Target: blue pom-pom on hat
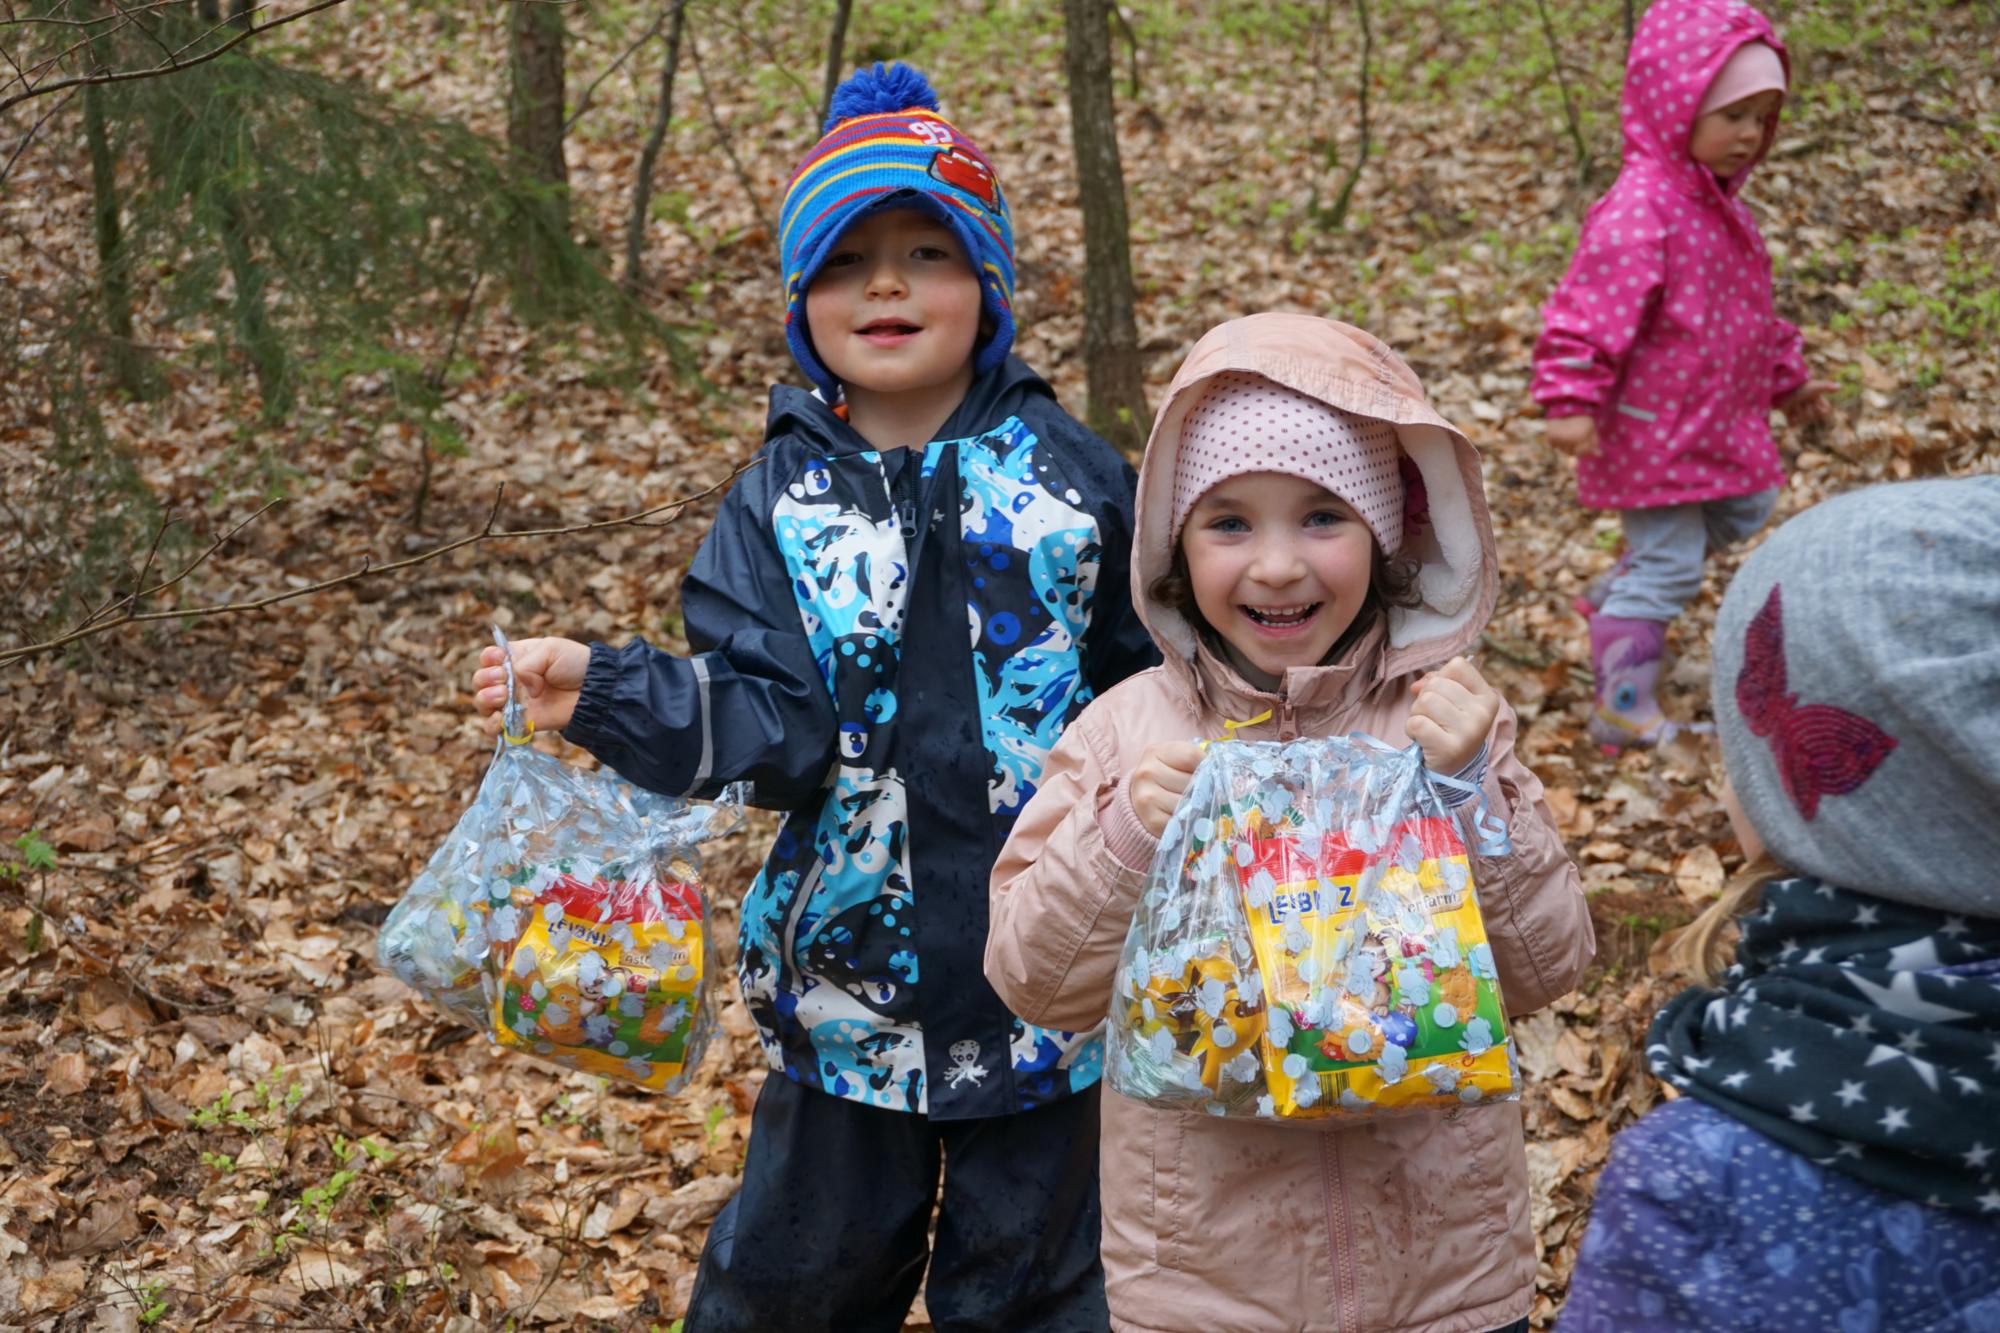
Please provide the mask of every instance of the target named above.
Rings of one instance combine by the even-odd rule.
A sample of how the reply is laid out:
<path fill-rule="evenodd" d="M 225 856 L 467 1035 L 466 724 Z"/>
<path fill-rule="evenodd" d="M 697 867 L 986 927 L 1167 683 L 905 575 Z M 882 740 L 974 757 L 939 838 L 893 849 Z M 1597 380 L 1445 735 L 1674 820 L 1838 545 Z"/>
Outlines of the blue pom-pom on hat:
<path fill-rule="evenodd" d="M 912 206 L 938 219 L 956 232 L 980 282 L 983 311 L 993 331 L 975 346 L 974 370 L 981 375 L 1001 364 L 1012 347 L 1014 266 L 1010 213 L 998 180 L 982 150 L 938 112 L 936 94 L 922 73 L 899 62 L 861 69 L 835 89 L 823 137 L 804 157 L 787 185 L 780 211 L 778 240 L 785 290 L 787 342 L 797 362 L 830 403 L 838 397 L 839 384 L 813 350 L 804 309 L 805 294 L 837 239 L 863 215 L 886 208 Z"/>
<path fill-rule="evenodd" d="M 822 132 L 830 132 L 842 121 L 858 116 L 893 112 L 915 108 L 936 112 L 939 108 L 936 94 L 923 74 L 901 62 L 888 65 L 878 62 L 871 68 L 862 68 L 836 88 Z"/>

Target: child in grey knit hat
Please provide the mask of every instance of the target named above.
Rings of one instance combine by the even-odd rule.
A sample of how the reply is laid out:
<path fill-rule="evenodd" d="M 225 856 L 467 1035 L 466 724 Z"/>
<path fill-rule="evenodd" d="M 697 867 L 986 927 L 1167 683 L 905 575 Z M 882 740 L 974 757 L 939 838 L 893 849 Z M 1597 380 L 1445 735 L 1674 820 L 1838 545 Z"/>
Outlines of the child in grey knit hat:
<path fill-rule="evenodd" d="M 1707 980 L 1670 1000 L 1648 1034 L 1651 1069 L 1681 1095 L 1620 1135 L 1604 1174 L 1563 1315 L 1563 1329 L 2000 1328 L 2000 476 L 1873 487 L 1829 501 L 1789 521 L 1743 564 L 1718 615 L 1713 686 L 1732 823 L 1753 864 L 1677 945 L 1678 961 Z M 1737 925 L 1736 963 L 1715 977 L 1720 932 Z"/>

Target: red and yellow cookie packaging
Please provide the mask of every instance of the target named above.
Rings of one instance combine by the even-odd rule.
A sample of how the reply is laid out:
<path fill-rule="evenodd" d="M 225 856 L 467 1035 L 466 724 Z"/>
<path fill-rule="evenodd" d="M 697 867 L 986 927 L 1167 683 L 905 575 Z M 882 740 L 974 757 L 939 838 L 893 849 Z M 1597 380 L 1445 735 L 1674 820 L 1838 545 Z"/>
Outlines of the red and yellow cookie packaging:
<path fill-rule="evenodd" d="M 1505 852 L 1482 808 L 1449 811 L 1414 748 L 1399 752 L 1363 736 L 1282 743 L 1224 742 L 1211 745 L 1160 845 L 1121 959 L 1109 1036 L 1108 1075 L 1113 1090 L 1155 1104 L 1289 1123 L 1435 1110 L 1518 1097 L 1518 1081 L 1493 956 L 1473 884 L 1466 830 L 1481 838 L 1484 856 Z"/>

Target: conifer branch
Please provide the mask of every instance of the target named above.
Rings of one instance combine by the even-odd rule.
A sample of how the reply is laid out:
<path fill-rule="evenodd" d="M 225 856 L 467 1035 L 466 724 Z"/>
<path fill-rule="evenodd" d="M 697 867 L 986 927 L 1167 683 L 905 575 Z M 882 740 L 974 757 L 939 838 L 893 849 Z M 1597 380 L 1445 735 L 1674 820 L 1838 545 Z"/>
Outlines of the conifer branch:
<path fill-rule="evenodd" d="M 348 0 L 319 0 L 305 8 L 293 13 L 283 15 L 263 24 L 247 27 L 214 49 L 185 60 L 179 59 L 180 52 L 170 53 L 166 62 L 143 70 L 102 71 L 29 87 L 0 99 L 0 113 L 25 101 L 57 91 L 85 86 L 129 82 L 183 71 L 214 60 L 257 35 L 343 4 Z M 184 52 L 202 39 L 198 38 L 179 49 Z"/>

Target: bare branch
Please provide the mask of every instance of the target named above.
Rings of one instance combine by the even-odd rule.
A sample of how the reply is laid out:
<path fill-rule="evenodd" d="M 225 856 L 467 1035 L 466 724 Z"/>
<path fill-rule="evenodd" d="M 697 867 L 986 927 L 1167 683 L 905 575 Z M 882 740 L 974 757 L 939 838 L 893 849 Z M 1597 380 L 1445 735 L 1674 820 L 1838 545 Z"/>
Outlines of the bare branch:
<path fill-rule="evenodd" d="M 770 67 L 789 83 L 795 91 L 806 114 L 818 116 L 813 122 L 815 130 L 824 119 L 824 113 L 819 113 L 811 93 L 792 71 L 790 61 L 772 45 L 768 39 L 745 24 L 742 13 L 735 7 L 724 5 L 713 11 L 714 15 L 723 18 L 746 44 L 755 47 Z"/>
<path fill-rule="evenodd" d="M 346 3 L 348 0 L 319 0 L 305 8 L 279 17 L 260 25 L 246 27 L 236 35 L 216 48 L 184 61 L 178 59 L 179 52 L 174 53 L 166 63 L 142 70 L 101 72 L 39 85 L 0 99 L 0 113 L 20 103 L 52 92 L 93 84 L 107 84 L 134 81 L 186 70 L 220 57 L 252 37 Z M 202 37 L 179 49 L 184 52 Z"/>
<path fill-rule="evenodd" d="M 75 94 L 75 89 L 67 93 L 29 128 L 0 170 L 0 184 L 4 184 L 19 160 L 47 122 L 63 109 Z"/>
<path fill-rule="evenodd" d="M 378 566 L 366 557 L 359 568 L 306 586 L 245 601 L 154 611 L 136 611 L 136 602 L 181 582 L 224 544 L 278 502 L 269 503 L 216 540 L 209 549 L 173 577 L 122 600 L 123 614 L 81 625 L 51 640 L 0 651 L 0 668 L 38 656 L 124 625 L 164 620 L 201 618 L 258 609 L 314 594 L 367 577 L 386 574 L 424 564 L 464 547 L 491 540 L 564 536 L 631 525 L 672 510 L 668 523 L 679 518 L 688 506 L 720 491 L 761 460 L 754 458 L 717 483 L 698 492 L 619 517 L 550 528 L 495 530 L 504 487 L 497 491 L 494 504 L 483 529 L 409 557 Z"/>
<path fill-rule="evenodd" d="M 153 0 L 145 4 L 129 6 L 98 17 L 82 19 L 73 19 L 34 15 L 0 19 L 0 28 L 27 25 L 89 27 L 122 20 L 141 13 L 188 6 L 190 0 Z"/>
<path fill-rule="evenodd" d="M 775 245 L 777 237 L 777 228 L 767 214 L 750 173 L 738 154 L 727 126 L 718 112 L 702 62 L 699 42 L 691 25 L 686 32 L 686 40 L 701 87 L 705 106 L 721 147 L 732 166 L 757 218 Z"/>
<path fill-rule="evenodd" d="M 663 9 L 648 29 L 636 40 L 629 45 L 587 85 L 578 99 L 575 109 L 564 123 L 563 132 L 565 138 L 590 108 L 594 92 L 608 77 L 620 68 L 642 47 L 660 33 L 670 11 Z"/>
<path fill-rule="evenodd" d="M 1546 5 L 1546 0 L 1535 0 L 1536 8 L 1547 43 L 1552 66 L 1559 90 L 1567 128 L 1575 149 L 1577 178 L 1580 182 L 1590 175 L 1591 157 L 1582 133 L 1579 118 L 1562 64 L 1561 47 Z"/>

